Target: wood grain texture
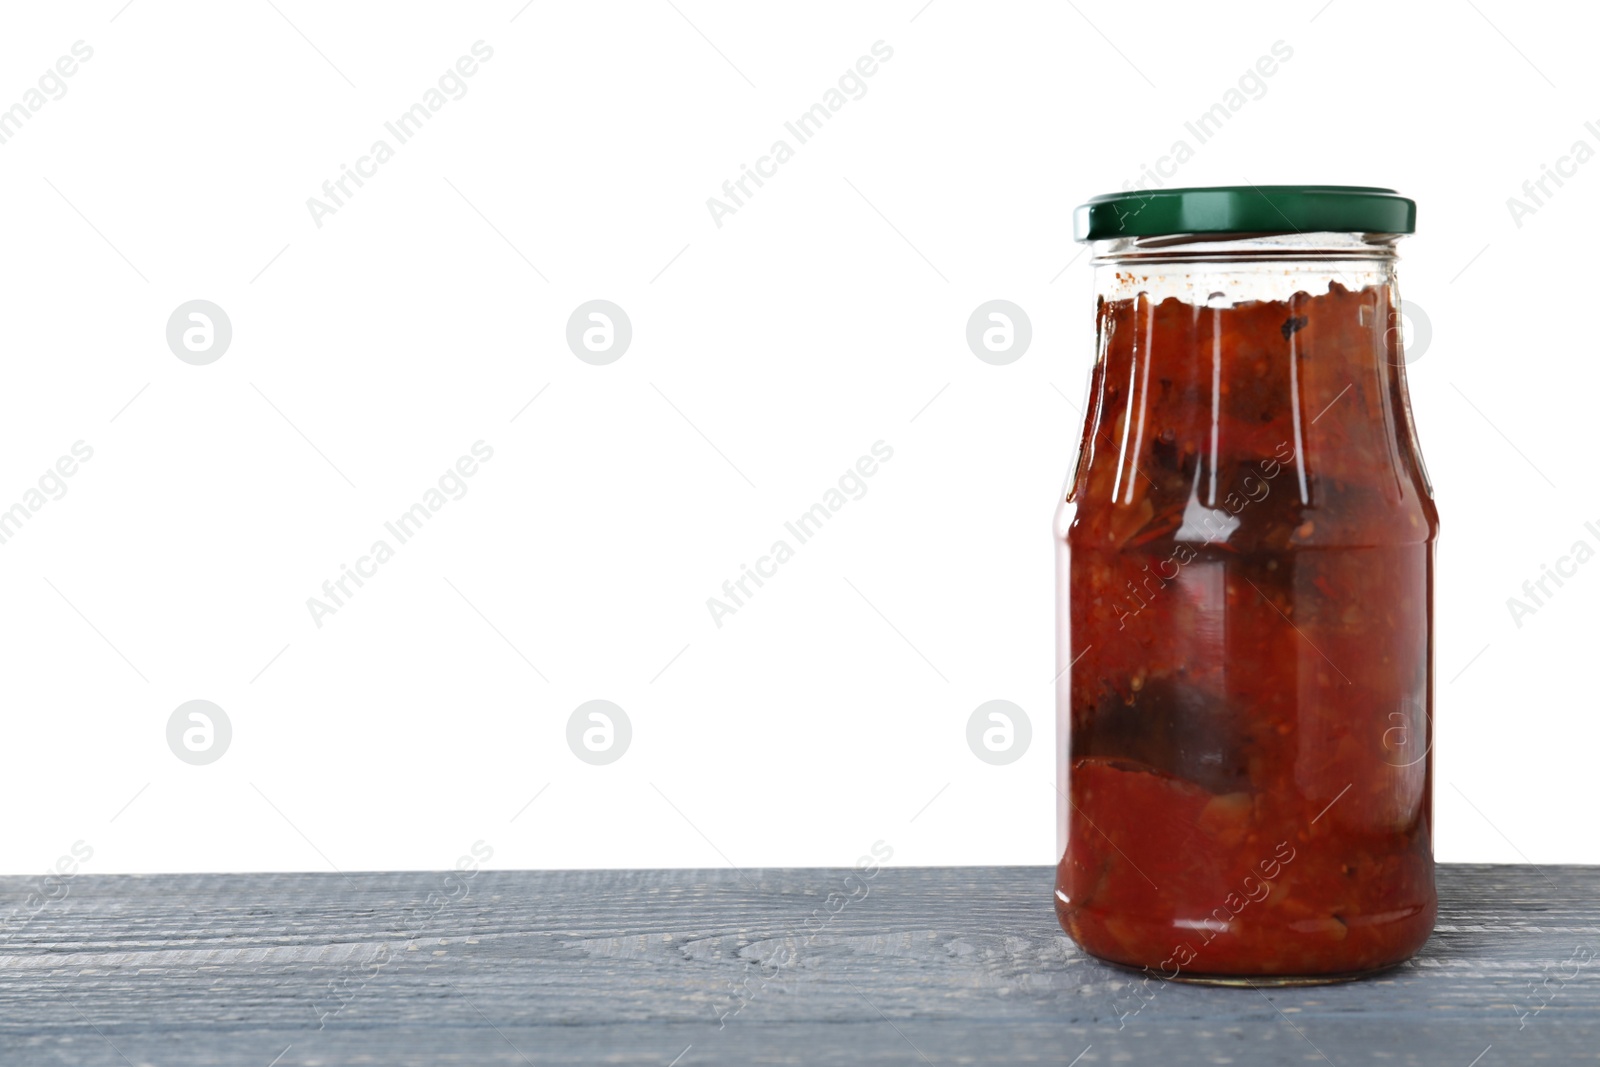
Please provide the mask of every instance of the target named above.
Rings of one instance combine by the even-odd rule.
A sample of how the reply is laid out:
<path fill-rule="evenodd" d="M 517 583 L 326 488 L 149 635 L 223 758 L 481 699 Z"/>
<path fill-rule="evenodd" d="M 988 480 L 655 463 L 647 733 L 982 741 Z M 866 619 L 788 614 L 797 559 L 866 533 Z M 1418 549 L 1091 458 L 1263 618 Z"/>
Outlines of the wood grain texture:
<path fill-rule="evenodd" d="M 1050 868 L 884 868 L 862 889 L 847 870 L 725 870 L 299 874 L 74 877 L 41 898 L 37 879 L 0 878 L 0 1063 L 124 1067 L 204 1065 L 505 1064 L 1004 1064 L 1206 1063 L 1448 1065 L 1600 1063 L 1600 867 L 1443 866 L 1439 926 L 1421 956 L 1399 969 L 1358 983 L 1277 991 L 1152 983 L 1082 956 L 1055 924 Z"/>

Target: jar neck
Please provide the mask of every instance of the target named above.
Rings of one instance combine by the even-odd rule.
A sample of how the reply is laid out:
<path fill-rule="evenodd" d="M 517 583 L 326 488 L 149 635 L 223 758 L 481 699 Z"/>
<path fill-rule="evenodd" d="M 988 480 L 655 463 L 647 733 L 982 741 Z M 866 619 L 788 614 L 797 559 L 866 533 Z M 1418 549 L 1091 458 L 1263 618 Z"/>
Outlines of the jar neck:
<path fill-rule="evenodd" d="M 1323 295 L 1335 284 L 1353 292 L 1395 286 L 1396 235 L 1333 233 L 1247 235 L 1199 235 L 1123 238 L 1093 243 L 1097 296 L 1108 301 L 1144 298 L 1158 302 L 1170 298 L 1199 307 L 1229 307 L 1251 301 L 1291 302 L 1297 294 Z"/>
<path fill-rule="evenodd" d="M 1319 231 L 1310 233 L 1290 232 L 1247 234 L 1185 234 L 1137 237 L 1122 237 L 1091 242 L 1094 265 L 1127 262 L 1204 262 L 1208 261 L 1325 259 L 1329 260 L 1372 259 L 1391 261 L 1396 257 L 1396 243 L 1401 235 Z"/>

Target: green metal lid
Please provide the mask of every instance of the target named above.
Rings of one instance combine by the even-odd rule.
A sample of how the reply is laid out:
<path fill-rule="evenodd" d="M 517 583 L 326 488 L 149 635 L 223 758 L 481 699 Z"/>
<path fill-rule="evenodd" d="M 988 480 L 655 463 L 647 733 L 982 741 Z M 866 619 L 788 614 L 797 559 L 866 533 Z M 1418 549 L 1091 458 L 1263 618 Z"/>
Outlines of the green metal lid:
<path fill-rule="evenodd" d="M 1204 234 L 1343 232 L 1359 233 L 1412 234 L 1415 228 L 1415 202 L 1383 187 L 1291 185 L 1246 185 L 1127 191 L 1099 196 L 1078 207 L 1074 214 L 1075 240 L 1081 242 L 1123 237 Z"/>

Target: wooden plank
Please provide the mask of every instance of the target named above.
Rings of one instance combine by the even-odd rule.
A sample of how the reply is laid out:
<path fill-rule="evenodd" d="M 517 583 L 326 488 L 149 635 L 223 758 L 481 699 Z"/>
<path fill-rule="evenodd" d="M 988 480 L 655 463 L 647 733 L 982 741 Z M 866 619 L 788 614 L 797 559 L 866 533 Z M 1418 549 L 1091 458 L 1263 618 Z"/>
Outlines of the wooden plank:
<path fill-rule="evenodd" d="M 1358 983 L 1284 990 L 1228 989 L 1153 983 L 1081 956 L 1055 925 L 1049 868 L 885 868 L 865 883 L 845 870 L 478 872 L 71 877 L 42 899 L 38 879 L 0 878 L 0 1064 L 199 1065 L 489 1064 L 699 1064 L 1048 1063 L 1304 1063 L 1493 1065 L 1600 1062 L 1600 867 L 1444 866 L 1438 929 L 1420 957 L 1395 972 Z"/>

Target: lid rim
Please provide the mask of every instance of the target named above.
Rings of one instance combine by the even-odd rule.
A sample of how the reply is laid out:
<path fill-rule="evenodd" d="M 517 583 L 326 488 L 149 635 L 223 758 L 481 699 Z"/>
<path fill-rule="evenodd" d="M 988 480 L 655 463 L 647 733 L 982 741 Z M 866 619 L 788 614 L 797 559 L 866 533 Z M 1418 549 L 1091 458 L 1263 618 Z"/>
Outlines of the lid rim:
<path fill-rule="evenodd" d="M 1273 232 L 1337 232 L 1405 235 L 1415 232 L 1415 202 L 1386 187 L 1317 185 L 1245 185 L 1126 191 L 1095 196 L 1074 210 L 1074 240 L 1084 242 L 1122 237 L 1235 234 Z"/>

